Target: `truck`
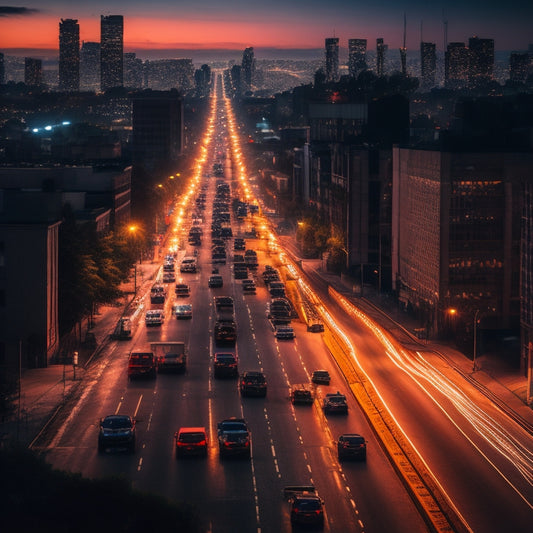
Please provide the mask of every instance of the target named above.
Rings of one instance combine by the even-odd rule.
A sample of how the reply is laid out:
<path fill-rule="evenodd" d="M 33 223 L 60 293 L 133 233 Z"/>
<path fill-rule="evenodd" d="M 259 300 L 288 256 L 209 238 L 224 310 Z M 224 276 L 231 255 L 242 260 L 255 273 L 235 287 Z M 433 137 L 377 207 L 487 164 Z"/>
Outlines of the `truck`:
<path fill-rule="evenodd" d="M 186 371 L 187 357 L 187 351 L 185 343 L 177 341 L 175 342 L 163 341 L 161 342 L 154 342 L 150 343 L 150 347 L 155 357 L 158 373 L 183 373 Z"/>
<path fill-rule="evenodd" d="M 156 378 L 156 360 L 153 352 L 146 350 L 148 351 L 134 351 L 130 353 L 128 364 L 128 379 L 130 380 L 136 378 Z"/>

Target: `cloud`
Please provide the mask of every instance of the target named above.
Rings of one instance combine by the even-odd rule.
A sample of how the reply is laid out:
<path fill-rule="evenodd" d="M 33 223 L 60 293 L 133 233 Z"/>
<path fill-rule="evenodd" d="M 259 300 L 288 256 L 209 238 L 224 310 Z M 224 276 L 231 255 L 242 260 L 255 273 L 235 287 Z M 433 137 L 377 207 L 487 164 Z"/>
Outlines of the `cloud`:
<path fill-rule="evenodd" d="M 31 8 L 21 7 L 4 6 L 0 6 L 0 17 L 4 17 L 26 15 L 32 15 L 39 12 L 39 10 Z"/>

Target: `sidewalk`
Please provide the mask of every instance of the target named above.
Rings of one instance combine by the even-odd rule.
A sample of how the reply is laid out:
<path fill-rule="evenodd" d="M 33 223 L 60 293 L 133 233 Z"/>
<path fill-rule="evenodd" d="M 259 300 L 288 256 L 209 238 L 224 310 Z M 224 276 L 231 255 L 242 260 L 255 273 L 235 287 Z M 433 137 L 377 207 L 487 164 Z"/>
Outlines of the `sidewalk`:
<path fill-rule="evenodd" d="M 20 386 L 20 393 L 15 402 L 15 411 L 9 420 L 0 420 L 0 447 L 18 443 L 28 448 L 42 429 L 57 413 L 82 382 L 91 360 L 111 342 L 110 336 L 128 304 L 134 299 L 134 280 L 133 276 L 121 288 L 125 296 L 116 305 L 100 306 L 93 320 L 93 326 L 87 333 L 94 335 L 94 344 L 82 343 L 79 352 L 79 364 L 75 369 L 71 363 L 51 364 L 45 368 L 23 370 Z M 147 261 L 137 266 L 137 294 L 142 295 L 153 283 L 154 277 L 160 266 L 160 262 L 153 263 Z"/>

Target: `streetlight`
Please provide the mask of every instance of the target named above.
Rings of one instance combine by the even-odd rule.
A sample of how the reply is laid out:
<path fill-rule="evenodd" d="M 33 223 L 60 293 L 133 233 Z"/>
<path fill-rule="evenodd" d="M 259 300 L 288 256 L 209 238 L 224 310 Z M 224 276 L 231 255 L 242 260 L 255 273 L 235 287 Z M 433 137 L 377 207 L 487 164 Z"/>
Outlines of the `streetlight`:
<path fill-rule="evenodd" d="M 477 371 L 476 370 L 477 345 L 477 325 L 478 321 L 479 309 L 477 309 L 474 314 L 473 333 L 473 372 Z"/>

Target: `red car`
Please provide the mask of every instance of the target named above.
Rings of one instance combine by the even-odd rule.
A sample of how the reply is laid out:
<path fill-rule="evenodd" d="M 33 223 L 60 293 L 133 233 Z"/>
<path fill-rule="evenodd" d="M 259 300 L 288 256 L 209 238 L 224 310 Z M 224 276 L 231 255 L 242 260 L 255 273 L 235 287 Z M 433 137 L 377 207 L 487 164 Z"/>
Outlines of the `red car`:
<path fill-rule="evenodd" d="M 207 456 L 208 450 L 208 440 L 205 427 L 181 427 L 175 435 L 176 458 L 191 455 L 196 455 Z"/>

